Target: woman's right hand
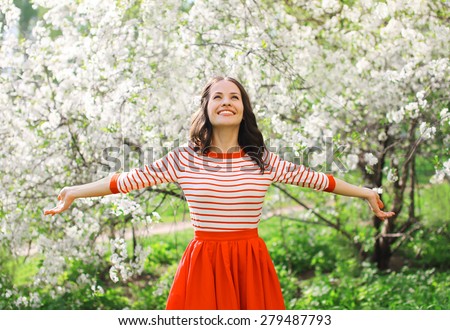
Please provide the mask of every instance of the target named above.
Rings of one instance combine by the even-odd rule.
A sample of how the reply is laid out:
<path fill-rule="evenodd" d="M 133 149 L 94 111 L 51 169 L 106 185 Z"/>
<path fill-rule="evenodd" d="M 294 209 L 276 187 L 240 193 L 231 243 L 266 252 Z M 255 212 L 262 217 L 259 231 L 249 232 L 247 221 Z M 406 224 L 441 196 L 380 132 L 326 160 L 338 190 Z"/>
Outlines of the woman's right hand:
<path fill-rule="evenodd" d="M 75 199 L 75 197 L 73 193 L 73 188 L 71 187 L 64 187 L 60 192 L 57 198 L 59 202 L 58 202 L 57 206 L 51 209 L 47 210 L 44 211 L 44 215 L 52 215 L 58 214 L 68 209 L 72 203 Z"/>

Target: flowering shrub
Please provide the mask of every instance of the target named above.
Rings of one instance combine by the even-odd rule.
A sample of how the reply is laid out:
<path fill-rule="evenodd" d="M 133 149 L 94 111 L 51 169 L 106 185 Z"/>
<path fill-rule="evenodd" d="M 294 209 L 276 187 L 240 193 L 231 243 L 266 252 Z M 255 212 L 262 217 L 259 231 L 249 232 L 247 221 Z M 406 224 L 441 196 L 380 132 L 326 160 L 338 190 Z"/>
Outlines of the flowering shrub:
<path fill-rule="evenodd" d="M 102 264 L 109 251 L 100 243 L 105 235 L 111 239 L 110 275 L 112 280 L 127 279 L 142 270 L 141 264 L 148 253 L 135 243 L 132 253 L 127 252 L 121 230 L 127 226 L 147 226 L 157 215 L 146 215 L 160 203 L 155 189 L 147 193 L 137 192 L 125 197 L 115 196 L 76 202 L 70 212 L 54 218 L 43 217 L 42 209 L 52 206 L 61 187 L 96 180 L 115 170 L 104 151 L 117 146 L 122 161 L 119 167 L 139 166 L 141 160 L 124 158 L 124 154 L 149 147 L 157 151 L 152 160 L 162 155 L 164 146 L 187 138 L 190 116 L 198 105 L 199 89 L 211 75 L 218 73 L 238 77 L 249 91 L 260 126 L 271 146 L 292 147 L 297 150 L 323 145 L 332 136 L 334 146 L 346 146 L 336 157 L 342 157 L 343 169 L 326 157 L 320 157 L 324 171 L 335 172 L 350 169 L 359 171 L 369 186 L 378 187 L 387 184 L 393 197 L 391 207 L 399 216 L 407 198 L 404 189 L 414 187 L 414 161 L 417 156 L 433 159 L 436 172 L 430 179 L 431 184 L 443 183 L 450 176 L 449 135 L 450 115 L 448 111 L 449 69 L 448 50 L 450 34 L 445 15 L 445 3 L 438 0 L 413 1 L 401 0 L 374 1 L 300 0 L 287 2 L 227 1 L 112 1 L 33 0 L 36 15 L 26 30 L 19 30 L 21 13 L 12 0 L 0 0 L 0 108 L 3 118 L 0 150 L 0 242 L 13 260 L 31 253 L 39 253 L 43 259 L 28 296 L 12 290 L 3 293 L 3 298 L 17 297 L 15 308 L 39 306 L 36 288 L 50 287 L 55 297 L 71 290 L 71 285 L 82 281 L 95 293 L 103 291 L 92 278 L 82 277 L 69 281 L 63 277 L 72 261 L 95 265 Z M 177 186 L 162 186 L 160 191 L 177 195 Z M 392 232 L 394 226 L 390 222 L 383 225 L 385 234 Z M 416 219 L 412 211 L 406 218 Z M 405 231 L 413 224 L 406 221 Z"/>

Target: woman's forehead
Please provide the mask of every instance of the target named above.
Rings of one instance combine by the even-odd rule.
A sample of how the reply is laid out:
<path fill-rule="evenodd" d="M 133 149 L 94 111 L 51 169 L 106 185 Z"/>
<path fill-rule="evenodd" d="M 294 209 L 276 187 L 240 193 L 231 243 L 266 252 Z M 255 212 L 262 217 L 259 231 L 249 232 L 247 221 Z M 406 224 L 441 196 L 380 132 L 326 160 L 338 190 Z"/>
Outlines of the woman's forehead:
<path fill-rule="evenodd" d="M 240 91 L 237 85 L 230 81 L 224 80 L 222 80 L 215 83 L 211 86 L 211 94 L 216 93 L 236 93 L 240 94 Z"/>

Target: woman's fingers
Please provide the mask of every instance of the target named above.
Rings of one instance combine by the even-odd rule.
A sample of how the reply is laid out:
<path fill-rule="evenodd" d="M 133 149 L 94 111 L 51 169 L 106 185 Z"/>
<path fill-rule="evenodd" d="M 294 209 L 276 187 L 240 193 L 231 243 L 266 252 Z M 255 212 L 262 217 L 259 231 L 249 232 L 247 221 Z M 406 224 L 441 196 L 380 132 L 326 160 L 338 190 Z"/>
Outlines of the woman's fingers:
<path fill-rule="evenodd" d="M 57 209 L 56 207 L 54 208 L 49 210 L 45 210 L 44 213 L 44 215 L 53 215 L 57 213 Z"/>
<path fill-rule="evenodd" d="M 375 215 L 382 220 L 386 220 L 386 219 L 391 217 L 395 215 L 395 213 L 390 211 L 391 212 L 385 212 L 381 211 L 375 214 Z"/>
<path fill-rule="evenodd" d="M 54 208 L 47 210 L 44 211 L 44 215 L 52 215 L 58 214 L 64 211 L 69 207 L 72 202 L 67 198 L 64 190 L 64 188 L 58 196 L 58 204 Z"/>
<path fill-rule="evenodd" d="M 44 211 L 44 215 L 54 215 L 62 212 L 61 206 L 56 206 L 58 207 L 55 207 L 49 210 Z"/>
<path fill-rule="evenodd" d="M 379 196 L 378 193 L 374 192 L 374 194 L 371 199 L 370 197 L 368 200 L 372 210 L 376 216 L 382 220 L 385 220 L 395 215 L 395 213 L 391 211 L 389 212 L 385 212 L 380 209 L 384 209 L 384 205 Z"/>
<path fill-rule="evenodd" d="M 384 207 L 384 205 L 380 198 L 379 194 L 376 192 L 374 192 L 373 195 L 375 198 L 376 203 L 379 209 L 383 209 Z"/>
<path fill-rule="evenodd" d="M 380 209 L 383 209 L 384 207 L 384 205 L 380 198 L 378 196 L 378 198 L 377 202 Z"/>

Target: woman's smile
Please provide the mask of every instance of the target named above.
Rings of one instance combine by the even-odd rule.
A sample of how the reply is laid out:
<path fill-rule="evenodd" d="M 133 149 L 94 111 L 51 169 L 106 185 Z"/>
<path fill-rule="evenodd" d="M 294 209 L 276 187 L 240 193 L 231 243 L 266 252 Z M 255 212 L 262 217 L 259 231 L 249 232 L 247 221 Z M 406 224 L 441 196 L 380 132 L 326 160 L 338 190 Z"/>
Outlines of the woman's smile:
<path fill-rule="evenodd" d="M 218 111 L 218 115 L 225 116 L 231 116 L 235 115 L 235 112 L 231 110 L 226 109 L 224 110 L 220 110 Z"/>

